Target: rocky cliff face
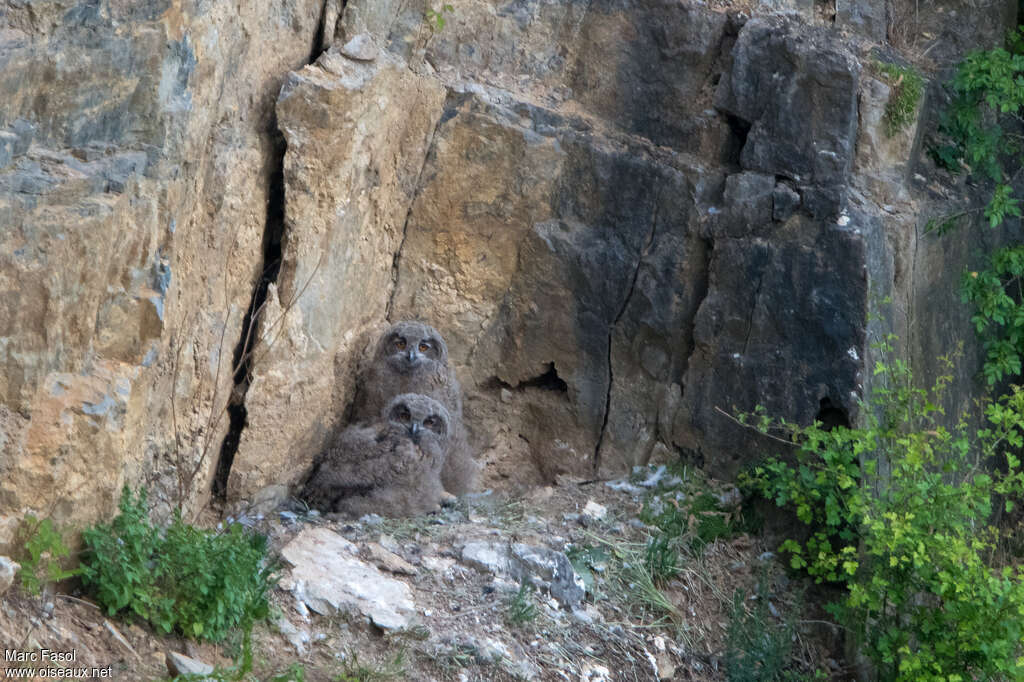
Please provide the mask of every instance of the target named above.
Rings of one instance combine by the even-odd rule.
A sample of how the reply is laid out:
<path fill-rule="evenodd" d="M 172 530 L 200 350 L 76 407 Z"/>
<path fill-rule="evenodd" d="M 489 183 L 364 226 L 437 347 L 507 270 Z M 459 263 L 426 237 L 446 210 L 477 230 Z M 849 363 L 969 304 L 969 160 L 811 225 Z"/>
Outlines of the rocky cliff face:
<path fill-rule="evenodd" d="M 0 512 L 15 513 L 26 507 L 85 522 L 112 510 L 123 482 L 156 484 L 169 495 L 179 484 L 174 468 L 197 473 L 185 495 L 190 506 L 204 502 L 228 423 L 223 413 L 232 389 L 231 361 L 256 279 L 264 266 L 262 244 L 280 153 L 273 106 L 287 71 L 308 62 L 318 30 L 322 6 L 319 0 L 248 3 L 238 8 L 208 2 L 58 2 L 0 2 L 0 134 L 6 143 L 0 156 L 0 429 Z"/>
<path fill-rule="evenodd" d="M 922 209 L 945 198 L 915 166 L 920 150 L 916 125 L 890 138 L 882 121 L 890 90 L 872 71 L 885 30 L 885 3 L 855 2 L 826 17 L 814 3 L 763 3 L 751 14 L 669 0 L 555 2 L 464 0 L 431 26 L 423 5 L 392 0 L 264 0 L 233 9 L 197 0 L 138 3 L 0 1 L 0 341 L 0 515 L 31 508 L 86 522 L 110 510 L 121 483 L 149 484 L 170 504 L 203 505 L 216 475 L 231 500 L 275 499 L 297 480 L 345 414 L 358 355 L 385 321 L 419 316 L 444 331 L 466 393 L 466 420 L 490 484 L 604 476 L 656 458 L 684 456 L 726 476 L 758 453 L 755 442 L 717 410 L 765 408 L 790 420 L 853 419 L 871 373 L 869 311 L 886 295 L 896 304 L 877 326 L 904 332 L 915 361 L 930 363 L 963 259 L 921 235 Z M 935 31 L 958 29 L 951 51 L 995 40 L 1013 16 L 1013 3 L 994 3 L 962 20 L 946 7 Z M 965 362 L 957 387 L 970 396 L 973 364 Z"/>

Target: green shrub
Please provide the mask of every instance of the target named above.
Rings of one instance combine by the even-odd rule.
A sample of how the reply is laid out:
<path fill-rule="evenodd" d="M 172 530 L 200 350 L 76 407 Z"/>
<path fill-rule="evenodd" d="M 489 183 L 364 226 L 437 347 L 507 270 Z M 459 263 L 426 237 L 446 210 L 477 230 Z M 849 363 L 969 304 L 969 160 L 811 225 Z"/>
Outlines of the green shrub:
<path fill-rule="evenodd" d="M 110 615 L 122 612 L 134 614 L 164 632 L 178 631 L 187 636 L 219 641 L 234 627 L 248 628 L 255 621 L 266 617 L 268 612 L 267 592 L 274 585 L 273 568 L 266 561 L 266 538 L 245 531 L 239 524 L 233 524 L 222 533 L 198 529 L 183 522 L 178 513 L 166 529 L 156 528 L 149 520 L 145 490 L 134 496 L 126 486 L 119 507 L 120 513 L 110 524 L 100 524 L 82 532 L 86 550 L 82 562 L 82 576 L 85 587 Z"/>
<path fill-rule="evenodd" d="M 1024 569 L 990 565 L 998 531 L 989 522 L 995 499 L 1004 499 L 1008 511 L 1024 489 L 1019 458 L 1007 453 L 1005 474 L 992 465 L 999 451 L 1024 445 L 1024 391 L 1018 388 L 986 407 L 987 428 L 972 432 L 963 420 L 951 429 L 940 423 L 940 398 L 951 377 L 941 377 L 931 391 L 914 388 L 910 369 L 898 360 L 875 367 L 875 378 L 879 386 L 863 409 L 867 424 L 862 428 L 825 431 L 817 424 L 804 428 L 761 420 L 760 428 L 782 427 L 798 445 L 791 459 L 770 459 L 746 477 L 746 484 L 783 508 L 792 508 L 812 533 L 807 541 L 786 540 L 782 546 L 794 568 L 805 570 L 818 580 L 844 584 L 847 597 L 831 611 L 860 638 L 865 653 L 880 666 L 882 680 L 919 680 L 1021 679 L 1024 674 Z"/>
<path fill-rule="evenodd" d="M 875 69 L 882 78 L 891 88 L 891 93 L 885 109 L 884 120 L 886 132 L 889 137 L 894 137 L 902 131 L 913 122 L 918 105 L 924 92 L 924 80 L 913 68 L 905 67 L 890 63 L 875 61 Z"/>
<path fill-rule="evenodd" d="M 1019 167 L 1024 149 L 1019 135 L 1008 130 L 1008 123 L 1019 118 L 1024 102 L 1024 89 L 1020 84 L 1024 76 L 1024 55 L 1020 51 L 1024 34 L 1024 28 L 1017 28 L 1008 41 L 1011 50 L 1001 48 L 975 51 L 969 54 L 959 66 L 952 83 L 952 105 L 940 130 L 946 141 L 932 148 L 932 154 L 937 163 L 955 172 L 965 169 L 972 173 L 986 177 L 996 184 L 993 194 L 983 212 L 991 227 L 996 227 L 1010 216 L 1021 217 L 1020 200 L 1012 195 L 1011 180 L 1005 167 Z M 931 224 L 947 230 L 966 212 Z"/>
<path fill-rule="evenodd" d="M 47 518 L 41 520 L 31 514 L 26 514 L 19 526 L 15 545 L 21 548 L 16 553 L 15 559 L 21 566 L 19 577 L 21 587 L 30 594 L 35 595 L 39 594 L 44 584 L 57 582 L 78 575 L 78 569 L 68 570 L 63 568 L 61 561 L 69 556 L 70 552 L 52 520 Z"/>
<path fill-rule="evenodd" d="M 962 299 L 974 305 L 976 313 L 971 317 L 976 332 L 987 353 L 982 372 L 991 386 L 1006 377 L 1015 377 L 1021 374 L 1021 359 L 1024 354 L 1024 310 L 1022 292 L 1022 278 L 1024 274 L 1024 246 L 1014 245 L 997 250 L 990 256 L 988 269 L 978 272 L 965 272 L 961 282 Z"/>

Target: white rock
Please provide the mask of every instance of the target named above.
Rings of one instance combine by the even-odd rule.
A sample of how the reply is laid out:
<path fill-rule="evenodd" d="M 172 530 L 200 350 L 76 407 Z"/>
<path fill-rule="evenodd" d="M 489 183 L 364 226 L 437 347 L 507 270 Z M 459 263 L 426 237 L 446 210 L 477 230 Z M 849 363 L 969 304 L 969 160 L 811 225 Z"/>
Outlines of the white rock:
<path fill-rule="evenodd" d="M 580 682 L 612 682 L 611 672 L 606 666 L 595 664 L 585 664 L 580 677 Z"/>
<path fill-rule="evenodd" d="M 8 557 L 4 556 L 0 556 L 0 596 L 9 589 L 13 582 L 17 573 L 20 568 L 19 564 Z"/>
<path fill-rule="evenodd" d="M 208 675 L 214 672 L 214 666 L 178 653 L 170 651 L 166 653 L 165 660 L 166 665 L 171 677 L 187 675 Z"/>
<path fill-rule="evenodd" d="M 308 631 L 303 628 L 299 628 L 283 617 L 277 620 L 276 625 L 280 631 L 293 646 L 300 657 L 307 653 L 307 645 L 310 640 L 310 635 Z"/>
<path fill-rule="evenodd" d="M 328 615 L 336 611 L 356 611 L 367 617 L 377 626 L 386 630 L 409 628 L 416 611 L 411 590 L 406 583 L 385 575 L 375 567 L 357 558 L 358 552 L 356 546 L 339 535 L 325 528 L 306 528 L 282 550 L 282 555 L 293 567 L 292 574 L 296 584 L 293 593 L 311 609 L 322 615 Z"/>
<path fill-rule="evenodd" d="M 447 557 L 425 556 L 420 559 L 424 567 L 433 572 L 438 573 L 447 573 L 455 563 L 455 560 Z"/>
<path fill-rule="evenodd" d="M 342 46 L 340 50 L 343 55 L 357 61 L 372 61 L 376 59 L 378 55 L 378 49 L 374 44 L 370 35 L 366 33 L 359 33 Z"/>
<path fill-rule="evenodd" d="M 583 510 L 583 514 L 597 520 L 603 519 L 607 513 L 607 508 L 604 506 L 592 500 L 588 500 Z"/>
<path fill-rule="evenodd" d="M 498 543 L 484 542 L 470 542 L 463 547 L 461 557 L 463 562 L 477 569 L 500 576 L 509 574 L 511 567 L 511 561 L 507 546 Z"/>

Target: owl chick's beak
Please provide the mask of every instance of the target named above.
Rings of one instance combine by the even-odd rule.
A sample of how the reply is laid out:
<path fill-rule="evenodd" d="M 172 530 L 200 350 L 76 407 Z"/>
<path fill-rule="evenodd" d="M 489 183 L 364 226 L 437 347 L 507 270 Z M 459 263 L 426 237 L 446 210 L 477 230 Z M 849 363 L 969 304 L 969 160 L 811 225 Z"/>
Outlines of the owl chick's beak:
<path fill-rule="evenodd" d="M 418 444 L 420 436 L 421 428 L 420 424 L 417 422 L 413 422 L 409 427 L 409 429 L 413 442 Z"/>
<path fill-rule="evenodd" d="M 410 348 L 407 353 L 407 358 L 410 364 L 414 363 L 416 358 L 416 351 Z"/>

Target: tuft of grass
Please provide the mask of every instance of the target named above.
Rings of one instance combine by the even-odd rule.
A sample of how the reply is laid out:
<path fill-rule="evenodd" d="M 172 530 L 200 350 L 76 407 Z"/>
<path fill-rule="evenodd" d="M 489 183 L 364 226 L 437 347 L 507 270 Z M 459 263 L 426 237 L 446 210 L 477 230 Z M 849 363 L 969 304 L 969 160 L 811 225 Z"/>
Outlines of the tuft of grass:
<path fill-rule="evenodd" d="M 679 574 L 681 563 L 679 551 L 674 537 L 661 533 L 651 539 L 647 544 L 644 556 L 644 564 L 653 581 L 660 584 L 666 582 Z"/>
<path fill-rule="evenodd" d="M 800 660 L 797 644 L 798 636 L 797 622 L 792 610 L 783 616 L 773 615 L 769 604 L 770 594 L 767 575 L 763 572 L 759 579 L 754 598 L 746 600 L 742 591 L 738 590 L 734 593 L 726 637 L 726 649 L 724 657 L 725 670 L 729 682 L 799 682 L 810 679 L 827 679 L 827 675 L 817 670 L 810 673 L 809 666 Z"/>
<path fill-rule="evenodd" d="M 405 651 L 399 651 L 391 661 L 360 661 L 358 654 L 355 650 L 349 650 L 344 659 L 341 672 L 334 678 L 335 682 L 384 682 L 388 680 L 406 679 L 405 660 Z"/>
<path fill-rule="evenodd" d="M 889 137 L 894 137 L 908 127 L 914 120 L 917 108 L 924 91 L 924 79 L 912 68 L 875 60 L 874 65 L 877 74 L 891 87 L 891 93 L 887 103 L 884 118 L 886 133 Z"/>
<path fill-rule="evenodd" d="M 508 600 L 505 611 L 505 621 L 514 626 L 522 626 L 537 619 L 538 612 L 533 600 L 533 586 L 528 582 L 524 580 L 521 584 L 517 593 Z"/>

